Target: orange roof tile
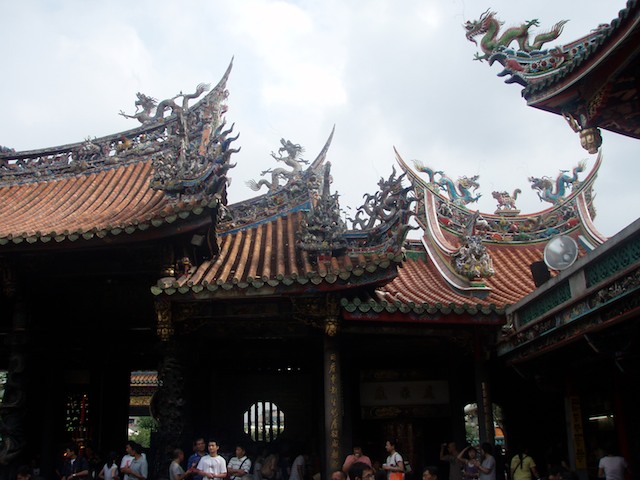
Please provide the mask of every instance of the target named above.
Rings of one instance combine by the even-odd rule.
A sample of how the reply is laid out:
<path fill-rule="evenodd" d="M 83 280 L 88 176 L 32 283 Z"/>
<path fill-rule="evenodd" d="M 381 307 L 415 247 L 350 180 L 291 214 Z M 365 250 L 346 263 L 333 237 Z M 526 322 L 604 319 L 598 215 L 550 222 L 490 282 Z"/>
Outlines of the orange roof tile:
<path fill-rule="evenodd" d="M 228 94 L 225 87 L 231 68 L 230 64 L 220 82 L 190 109 L 187 100 L 197 98 L 209 89 L 209 85 L 199 84 L 194 94 L 182 95 L 182 108 L 173 102 L 169 117 L 162 108 L 154 115 L 137 118 L 143 123 L 137 128 L 100 138 L 88 139 L 79 143 L 23 152 L 0 151 L 0 246 L 14 244 L 101 238 L 157 227 L 214 209 L 226 198 L 227 170 L 232 167 L 230 156 L 239 150 L 230 147 L 238 136 L 231 137 L 233 126 L 225 129 L 226 121 L 221 117 L 226 111 L 225 100 Z M 203 215 L 203 221 L 210 221 L 209 217 Z"/>
<path fill-rule="evenodd" d="M 199 293 L 205 290 L 209 291 L 238 289 L 246 291 L 263 287 L 295 286 L 299 287 L 337 284 L 346 289 L 363 284 L 380 282 L 395 276 L 395 268 L 390 268 L 402 259 L 400 252 L 382 254 L 378 252 L 365 254 L 348 249 L 342 254 L 319 256 L 308 252 L 298 246 L 296 236 L 306 212 L 296 211 L 247 228 L 220 235 L 220 254 L 213 259 L 205 261 L 190 273 L 167 285 L 159 285 L 151 289 L 154 294 Z"/>
<path fill-rule="evenodd" d="M 427 305 L 478 305 L 496 311 L 504 311 L 505 307 L 516 302 L 535 289 L 530 269 L 531 263 L 542 259 L 543 246 L 538 244 L 531 245 L 495 246 L 488 248 L 493 261 L 494 275 L 484 280 L 491 291 L 487 294 L 472 294 L 454 290 L 428 258 L 417 260 L 406 260 L 399 270 L 398 277 L 376 291 L 379 300 L 393 303 L 399 301 L 406 304 Z"/>
<path fill-rule="evenodd" d="M 87 239 L 109 235 L 116 235 L 124 231 L 128 233 L 172 222 L 178 214 L 183 218 L 191 214 L 201 214 L 206 206 L 198 202 L 180 202 L 161 191 L 151 189 L 149 185 L 153 170 L 151 161 L 147 160 L 89 174 L 84 174 L 42 182 L 27 183 L 0 187 L 0 244 L 55 240 L 59 242 L 66 239 L 75 240 L 81 237 Z"/>

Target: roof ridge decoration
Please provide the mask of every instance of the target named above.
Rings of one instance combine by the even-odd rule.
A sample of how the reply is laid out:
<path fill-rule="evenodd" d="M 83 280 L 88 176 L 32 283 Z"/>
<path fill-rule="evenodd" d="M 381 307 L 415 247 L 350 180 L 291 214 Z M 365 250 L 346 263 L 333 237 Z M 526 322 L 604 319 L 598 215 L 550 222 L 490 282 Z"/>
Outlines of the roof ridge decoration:
<path fill-rule="evenodd" d="M 257 186 L 258 190 L 264 186 L 270 188 L 266 194 L 227 206 L 226 216 L 219 225 L 220 230 L 230 234 L 235 231 L 260 222 L 267 221 L 275 216 L 284 215 L 295 210 L 309 210 L 311 206 L 310 199 L 315 196 L 322 190 L 323 172 L 326 156 L 332 141 L 335 130 L 334 126 L 323 147 L 315 159 L 304 171 L 300 164 L 309 162 L 297 158 L 305 149 L 298 144 L 294 144 L 288 140 L 280 139 L 281 146 L 277 154 L 271 153 L 272 158 L 287 163 L 292 163 L 290 172 L 284 169 L 280 172 L 276 172 L 277 183 L 263 179 L 258 182 L 251 180 L 246 183 L 250 186 Z M 288 148 L 292 148 L 287 157 L 281 156 Z M 271 173 L 279 169 L 267 169 L 262 174 Z M 286 183 L 281 185 L 279 181 L 286 178 Z"/>
<path fill-rule="evenodd" d="M 197 194 L 208 198 L 223 195 L 222 191 L 226 185 L 226 171 L 234 166 L 229 163 L 229 156 L 240 149 L 230 149 L 230 143 L 239 137 L 227 137 L 234 127 L 223 130 L 225 122 L 221 119 L 227 108 L 224 102 L 228 96 L 226 85 L 233 63 L 233 58 L 217 86 L 190 108 L 189 101 L 199 97 L 210 88 L 208 84 L 199 84 L 192 94 L 180 94 L 161 102 L 138 92 L 136 104 L 136 113 L 128 115 L 121 111 L 120 114 L 128 118 L 136 118 L 142 123 L 140 127 L 100 138 L 87 138 L 82 142 L 36 150 L 17 152 L 4 148 L 0 155 L 0 186 L 39 182 L 97 172 L 134 163 L 151 158 L 156 170 L 150 186 L 155 189 L 163 190 L 170 195 L 190 196 Z M 182 96 L 181 105 L 175 102 Z"/>
<path fill-rule="evenodd" d="M 143 118 L 138 118 L 144 125 L 167 121 L 164 116 L 164 111 L 171 110 L 172 124 L 167 128 L 169 136 L 166 140 L 173 148 L 163 150 L 152 158 L 155 170 L 150 183 L 151 188 L 164 191 L 170 195 L 190 196 L 196 194 L 200 194 L 207 198 L 217 195 L 226 197 L 227 171 L 236 165 L 229 162 L 231 154 L 241 150 L 230 148 L 230 144 L 238 138 L 240 134 L 229 138 L 234 126 L 225 129 L 227 119 L 222 117 L 227 110 L 225 102 L 229 94 L 226 85 L 232 66 L 232 61 L 223 77 L 216 86 L 190 110 L 188 104 L 189 100 L 197 98 L 210 88 L 208 84 L 199 84 L 193 94 L 180 93 L 155 105 L 153 101 L 149 102 L 148 97 L 143 108 Z M 182 105 L 178 105 L 174 100 L 182 96 Z M 150 112 L 155 106 L 155 115 L 150 118 Z M 226 205 L 226 198 L 221 202 Z"/>
<path fill-rule="evenodd" d="M 347 249 L 347 243 L 343 236 L 346 230 L 346 226 L 340 215 L 340 208 L 338 198 L 338 193 L 330 194 L 329 186 L 331 182 L 330 173 L 331 163 L 327 162 L 324 169 L 323 178 L 323 186 L 321 195 L 313 199 L 311 203 L 311 208 L 306 217 L 302 218 L 298 238 L 298 245 L 301 249 L 315 254 L 321 257 L 339 256 Z"/>
<path fill-rule="evenodd" d="M 494 275 L 494 271 L 491 258 L 483 242 L 482 237 L 475 234 L 479 223 L 480 213 L 477 211 L 469 218 L 465 234 L 462 238 L 460 247 L 452 256 L 453 267 L 456 273 L 468 279 L 472 285 L 477 284 L 484 287 L 485 285 L 481 279 Z"/>
<path fill-rule="evenodd" d="M 586 167 L 586 161 L 582 160 L 572 170 L 572 176 L 566 174 L 567 170 L 561 170 L 555 181 L 552 181 L 550 177 L 546 176 L 540 177 L 529 177 L 528 179 L 531 184 L 531 188 L 537 191 L 538 196 L 541 201 L 545 201 L 555 205 L 565 200 L 567 191 L 579 186 L 578 173 L 583 172 Z"/>
<path fill-rule="evenodd" d="M 524 87 L 521 92 L 528 105 L 562 115 L 574 132 L 578 133 L 582 147 L 591 154 L 596 154 L 602 143 L 600 127 L 638 139 L 638 128 L 631 120 L 628 126 L 625 109 L 612 116 L 605 116 L 605 105 L 615 104 L 618 97 L 622 103 L 630 98 L 626 69 L 615 66 L 605 67 L 612 77 L 598 85 L 584 80 L 596 69 L 603 66 L 607 57 L 615 59 L 619 55 L 627 57 L 629 53 L 623 53 L 627 40 L 631 44 L 638 44 L 633 36 L 640 22 L 637 0 L 627 0 L 626 5 L 610 23 L 602 23 L 577 40 L 543 49 L 544 44 L 559 37 L 567 20 L 561 20 L 546 32 L 537 35 L 533 45 L 528 45 L 529 27 L 538 25 L 537 19 L 506 30 L 498 36 L 503 22 L 497 20 L 495 12 L 485 11 L 477 21 L 467 21 L 464 25 L 467 39 L 477 44 L 475 37 L 482 35 L 481 46 L 484 55 L 476 53 L 474 60 L 487 60 L 490 65 L 497 61 L 503 68 L 497 75 L 504 78 L 507 84 L 518 84 Z M 627 68 L 632 70 L 633 62 Z M 518 46 L 510 46 L 517 41 Z"/>
<path fill-rule="evenodd" d="M 396 177 L 396 169 L 392 166 L 392 172 L 386 181 L 382 176 L 378 182 L 379 189 L 374 195 L 364 194 L 365 203 L 356 210 L 355 217 L 347 219 L 352 227 L 347 235 L 353 239 L 351 243 L 360 244 L 364 249 L 368 244 L 375 245 L 386 242 L 392 249 L 391 245 L 402 245 L 409 231 L 417 228 L 410 225 L 409 220 L 414 214 L 412 210 L 412 205 L 417 199 L 409 194 L 413 192 L 413 186 L 404 187 L 403 182 L 407 173 L 403 173 Z"/>
<path fill-rule="evenodd" d="M 576 45 L 574 51 L 565 52 L 561 47 L 542 50 L 543 45 L 558 38 L 568 20 L 560 20 L 547 31 L 537 34 L 532 44 L 529 43 L 530 34 L 529 29 L 533 26 L 539 26 L 538 19 L 528 20 L 518 26 L 508 28 L 503 32 L 499 32 L 504 23 L 496 18 L 496 13 L 488 9 L 476 21 L 467 21 L 464 25 L 467 39 L 477 45 L 475 37 L 482 35 L 480 44 L 483 54 L 475 53 L 474 60 L 487 60 L 491 66 L 496 61 L 505 68 L 498 76 L 510 76 L 504 82 L 509 83 L 518 83 L 525 87 L 531 82 L 536 82 L 571 59 L 584 53 L 584 45 Z M 514 42 L 518 43 L 518 48 L 509 48 Z"/>
<path fill-rule="evenodd" d="M 506 192 L 493 192 L 499 196 L 496 212 L 492 213 L 480 212 L 475 221 L 476 234 L 480 234 L 484 242 L 493 243 L 527 243 L 543 241 L 556 234 L 567 234 L 584 225 L 592 225 L 592 220 L 595 216 L 592 188 L 602 161 L 601 150 L 592 169 L 581 182 L 578 177 L 586 168 L 586 161 L 582 161 L 571 170 L 571 176 L 565 170 L 561 170 L 555 181 L 548 177 L 530 177 L 531 188 L 536 191 L 541 201 L 549 202 L 553 206 L 539 212 L 522 214 L 515 208 L 505 208 L 504 202 L 513 200 L 514 207 L 516 194 L 520 189 L 514 189 L 514 195 L 510 195 Z M 421 161 L 416 161 L 416 171 L 412 169 L 396 151 L 396 159 L 412 184 L 418 204 L 416 217 L 423 228 L 433 230 L 440 248 L 449 255 L 453 252 L 453 242 L 449 239 L 451 234 L 460 239 L 467 234 L 471 218 L 476 214 L 460 202 L 445 195 L 437 178 L 439 171 L 423 165 Z M 427 173 L 428 180 L 422 179 L 418 173 Z M 509 196 L 512 200 L 504 200 L 503 195 Z"/>
<path fill-rule="evenodd" d="M 271 174 L 271 181 L 264 179 L 258 181 L 252 180 L 247 181 L 246 185 L 254 191 L 259 191 L 264 185 L 269 189 L 269 193 L 275 193 L 280 187 L 280 179 L 286 180 L 285 186 L 289 183 L 299 179 L 303 172 L 302 164 L 309 165 L 308 161 L 301 158 L 304 148 L 299 144 L 295 144 L 288 140 L 281 138 L 280 142 L 281 146 L 277 151 L 277 155 L 272 150 L 271 157 L 277 161 L 282 162 L 292 169 L 289 171 L 284 168 L 269 168 L 261 172 L 261 177 L 267 174 Z M 283 156 L 283 152 L 286 152 L 286 156 Z"/>
<path fill-rule="evenodd" d="M 453 204 L 463 206 L 478 201 L 482 194 L 474 195 L 470 190 L 476 191 L 480 186 L 478 182 L 479 175 L 475 175 L 471 177 L 463 176 L 454 181 L 450 178 L 442 171 L 436 171 L 424 165 L 419 160 L 414 160 L 414 164 L 417 170 L 428 175 L 430 184 L 435 188 L 444 190 Z M 436 181 L 434 175 L 439 175 L 440 179 Z"/>

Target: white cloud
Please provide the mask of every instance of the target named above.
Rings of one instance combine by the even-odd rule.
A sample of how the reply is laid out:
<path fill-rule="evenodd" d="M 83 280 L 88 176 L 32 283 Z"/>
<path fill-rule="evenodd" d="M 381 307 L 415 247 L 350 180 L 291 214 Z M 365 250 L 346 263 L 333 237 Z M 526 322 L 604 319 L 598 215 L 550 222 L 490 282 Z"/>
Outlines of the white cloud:
<path fill-rule="evenodd" d="M 393 146 L 407 159 L 417 158 L 444 171 L 452 178 L 479 173 L 483 197 L 475 208 L 493 212 L 492 190 L 524 190 L 517 206 L 524 212 L 545 209 L 528 185 L 527 176 L 555 175 L 560 169 L 569 169 L 588 155 L 580 146 L 578 138 L 560 117 L 528 107 L 516 85 L 507 85 L 496 75 L 500 68 L 471 60 L 478 47 L 465 39 L 462 23 L 477 18 L 488 6 L 469 2 L 430 0 L 320 1 L 222 0 L 218 1 L 118 0 L 103 2 L 26 0 L 0 3 L 0 14 L 5 20 L 0 36 L 3 71 L 0 84 L 4 113 L 0 120 L 0 144 L 24 150 L 79 141 L 89 135 L 100 136 L 135 127 L 137 122 L 117 116 L 118 110 L 132 111 L 137 90 L 162 100 L 203 82 L 216 83 L 234 56 L 227 118 L 241 134 L 229 198 L 236 201 L 255 195 L 244 183 L 272 164 L 269 154 L 283 137 L 306 146 L 306 159 L 315 157 L 335 123 L 336 133 L 328 158 L 333 164 L 335 186 L 345 206 L 358 207 L 364 193 L 375 191 L 379 177 L 388 177 L 394 165 Z M 638 218 L 640 201 L 634 180 L 640 177 L 638 141 L 604 131 L 604 161 L 596 186 L 597 227 L 609 236 Z M 569 18 L 559 43 L 572 41 L 614 18 L 626 2 L 586 0 L 580 10 L 569 2 L 541 0 L 535 4 L 497 0 L 490 5 L 507 26 L 538 17 L 541 31 L 561 19 Z"/>

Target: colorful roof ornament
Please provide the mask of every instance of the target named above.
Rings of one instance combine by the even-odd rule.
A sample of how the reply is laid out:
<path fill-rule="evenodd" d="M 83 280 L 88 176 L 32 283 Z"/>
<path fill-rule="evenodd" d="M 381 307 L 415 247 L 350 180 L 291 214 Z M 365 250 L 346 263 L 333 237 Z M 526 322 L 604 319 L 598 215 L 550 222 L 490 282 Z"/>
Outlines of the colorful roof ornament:
<path fill-rule="evenodd" d="M 506 83 L 518 83 L 523 86 L 527 86 L 531 82 L 538 80 L 570 59 L 560 49 L 556 48 L 542 50 L 543 45 L 558 38 L 568 20 L 560 20 L 548 31 L 537 34 L 534 38 L 533 43 L 529 44 L 529 28 L 540 25 L 539 19 L 529 20 L 516 27 L 511 27 L 500 33 L 500 29 L 504 23 L 497 19 L 495 12 L 487 10 L 476 21 L 467 21 L 464 26 L 467 39 L 477 45 L 475 37 L 482 35 L 480 42 L 483 54 L 475 54 L 474 60 L 487 60 L 491 66 L 495 62 L 499 63 L 505 68 L 498 76 L 508 76 Z M 581 49 L 577 48 L 570 52 L 571 55 L 580 55 Z M 517 48 L 511 48 L 512 43 L 517 43 Z"/>
<path fill-rule="evenodd" d="M 531 184 L 531 188 L 537 191 L 538 196 L 541 201 L 545 201 L 555 205 L 564 201 L 569 190 L 575 187 L 579 186 L 578 177 L 578 173 L 583 172 L 586 167 L 586 161 L 581 161 L 577 166 L 572 169 L 572 175 L 567 175 L 565 170 L 561 172 L 554 182 L 548 177 L 528 177 Z"/>
<path fill-rule="evenodd" d="M 226 207 L 224 219 L 217 225 L 219 248 L 217 254 L 170 280 L 151 288 L 155 295 L 189 295 L 201 298 L 230 295 L 261 295 L 303 294 L 311 289 L 344 290 L 387 282 L 397 275 L 397 267 L 404 259 L 403 246 L 408 232 L 413 200 L 408 197 L 413 188 L 401 185 L 404 175 L 396 176 L 395 168 L 388 180 L 380 179 L 378 192 L 368 196 L 365 204 L 359 209 L 351 229 L 341 215 L 338 193 L 331 193 L 331 165 L 325 158 L 334 133 L 333 129 L 317 159 L 309 163 L 300 158 L 303 148 L 298 144 L 282 139 L 278 153 L 271 152 L 272 159 L 286 162 L 290 169 L 262 171 L 273 174 L 270 179 L 250 182 L 256 188 L 269 187 L 264 195 Z"/>
<path fill-rule="evenodd" d="M 534 214 L 521 214 L 514 204 L 522 189 L 516 188 L 511 195 L 506 191 L 493 191 L 498 207 L 494 213 L 475 212 L 449 196 L 440 180 L 444 173 L 415 160 L 412 169 L 396 150 L 396 159 L 413 188 L 415 219 L 425 233 L 419 242 L 413 241 L 407 244 L 406 258 L 394 279 L 376 289 L 374 295 L 341 299 L 345 317 L 351 320 L 405 322 L 427 324 L 499 324 L 506 309 L 536 289 L 531 266 L 542 259 L 545 246 L 560 234 L 569 236 L 578 242 L 581 256 L 607 240 L 595 227 L 592 221 L 594 214 L 592 188 L 602 161 L 600 153 L 590 172 L 582 179 L 564 183 L 565 190 L 551 202 L 558 190 L 546 190 L 552 207 Z M 585 170 L 585 164 L 579 164 L 570 175 L 562 171 L 558 178 L 577 176 Z"/>
<path fill-rule="evenodd" d="M 150 97 L 139 93 L 135 114 L 125 116 L 136 118 L 142 125 L 136 128 L 101 138 L 88 138 L 83 142 L 36 150 L 17 152 L 7 149 L 0 151 L 0 215 L 3 219 L 0 229 L 0 245 L 12 245 L 85 240 L 127 241 L 127 234 L 143 231 L 158 233 L 157 228 L 168 227 L 179 219 L 194 218 L 197 225 L 206 222 L 214 224 L 221 218 L 226 202 L 227 171 L 234 166 L 229 158 L 240 149 L 230 147 L 239 135 L 231 136 L 233 126 L 227 128 L 224 116 L 228 94 L 226 86 L 232 67 L 232 61 L 217 85 L 210 90 L 208 84 L 199 84 L 191 94 L 180 94 L 158 103 Z M 198 100 L 193 106 L 188 105 L 192 100 Z"/>
<path fill-rule="evenodd" d="M 480 43 L 483 53 L 474 55 L 476 60 L 487 60 L 491 66 L 495 61 L 504 67 L 497 75 L 506 78 L 505 83 L 516 83 L 523 86 L 522 95 L 530 106 L 551 112 L 564 117 L 573 131 L 579 134 L 581 145 L 591 154 L 596 154 L 602 143 L 601 128 L 634 138 L 640 138 L 640 120 L 632 107 L 638 103 L 638 75 L 636 67 L 640 56 L 640 3 L 636 0 L 627 0 L 626 5 L 610 23 L 603 23 L 596 26 L 582 37 L 567 43 L 546 48 L 544 44 L 557 39 L 562 32 L 566 20 L 559 21 L 547 31 L 536 35 L 530 44 L 530 28 L 539 24 L 537 20 L 528 21 L 518 26 L 501 31 L 502 22 L 497 19 L 494 11 L 486 10 L 477 21 L 469 21 L 464 25 L 467 39 L 477 44 L 476 37 L 482 36 Z"/>
<path fill-rule="evenodd" d="M 562 169 L 555 180 L 547 176 L 528 178 L 541 201 L 552 203 L 553 207 L 536 213 L 522 214 L 515 206 L 516 198 L 523 191 L 517 187 L 511 195 L 506 191 L 493 191 L 492 195 L 497 201 L 497 210 L 493 213 L 482 212 L 476 220 L 475 234 L 480 234 L 484 243 L 525 243 L 543 241 L 558 233 L 567 234 L 586 222 L 590 224 L 595 216 L 592 188 L 602 161 L 602 155 L 599 154 L 590 172 L 581 181 L 578 176 L 586 170 L 586 161 L 582 161 L 572 169 L 570 174 Z M 475 212 L 443 193 L 440 179 L 441 172 L 426 166 L 421 161 L 415 161 L 415 171 L 396 152 L 396 158 L 413 186 L 418 202 L 418 221 L 426 225 L 427 229 L 436 232 L 444 232 L 438 243 L 450 253 L 458 248 L 457 240 L 452 243 L 448 238 L 452 235 L 458 238 L 465 236 Z M 604 237 L 598 233 L 593 240 L 596 244 L 602 243 Z M 428 181 L 421 177 L 426 172 Z"/>
<path fill-rule="evenodd" d="M 454 181 L 441 171 L 434 171 L 430 168 L 421 164 L 419 161 L 416 161 L 415 166 L 418 171 L 425 173 L 429 176 L 429 183 L 438 190 L 442 189 L 446 192 L 449 198 L 454 204 L 463 206 L 476 201 L 482 196 L 473 194 L 480 186 L 478 182 L 479 175 L 475 175 L 471 177 L 463 176 Z M 437 180 L 434 178 L 437 174 L 441 177 Z"/>
<path fill-rule="evenodd" d="M 518 26 L 510 27 L 503 32 L 499 31 L 504 23 L 496 18 L 496 13 L 488 9 L 475 21 L 467 21 L 464 26 L 466 33 L 466 38 L 477 45 L 475 37 L 482 36 L 480 43 L 483 54 L 476 53 L 474 59 L 479 61 L 488 60 L 491 65 L 495 60 L 500 63 L 514 75 L 518 75 L 521 72 L 536 72 L 540 69 L 540 65 L 535 65 L 529 60 L 542 54 L 542 45 L 558 38 L 568 20 L 562 20 L 556 23 L 550 30 L 536 34 L 531 44 L 529 29 L 533 26 L 539 26 L 538 19 L 527 21 Z M 513 50 L 508 47 L 517 42 L 518 48 Z M 512 78 L 508 83 L 521 80 Z"/>
<path fill-rule="evenodd" d="M 480 217 L 479 211 L 470 217 L 466 233 L 461 239 L 461 243 L 459 249 L 451 255 L 452 264 L 456 273 L 463 276 L 479 286 L 484 286 L 484 284 L 480 279 L 494 275 L 494 271 L 491 258 L 485 246 L 483 245 L 481 236 L 475 234 L 477 224 Z"/>

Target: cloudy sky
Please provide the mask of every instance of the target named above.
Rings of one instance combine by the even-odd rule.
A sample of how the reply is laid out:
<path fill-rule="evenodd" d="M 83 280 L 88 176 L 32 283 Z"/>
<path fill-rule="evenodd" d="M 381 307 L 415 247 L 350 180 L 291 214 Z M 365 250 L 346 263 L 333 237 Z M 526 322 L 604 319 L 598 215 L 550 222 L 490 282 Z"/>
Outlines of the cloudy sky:
<path fill-rule="evenodd" d="M 242 151 L 233 157 L 238 165 L 231 171 L 230 202 L 257 195 L 244 182 L 260 178 L 260 171 L 276 166 L 270 155 L 284 138 L 305 146 L 304 158 L 313 160 L 335 125 L 336 131 L 329 154 L 335 189 L 341 196 L 341 205 L 351 216 L 362 203 L 364 194 L 375 192 L 379 178 L 392 174 L 394 145 L 406 161 L 416 159 L 454 178 L 479 174 L 481 200 L 469 207 L 491 213 L 496 208 L 491 191 L 523 189 L 517 204 L 522 213 L 533 213 L 551 206 L 540 202 L 526 177 L 554 176 L 586 159 L 589 170 L 596 159 L 581 148 L 576 135 L 561 117 L 526 106 L 518 85 L 507 85 L 496 75 L 501 68 L 472 60 L 479 47 L 466 40 L 462 25 L 491 7 L 507 27 L 537 17 L 541 26 L 530 31 L 536 34 L 562 19 L 569 19 L 560 38 L 548 46 L 574 41 L 602 23 L 609 23 L 625 5 L 624 0 L 539 0 L 535 3 L 509 0 L 308 0 L 290 1 L 250 0 L 171 1 L 0 0 L 0 57 L 3 61 L 0 90 L 4 113 L 0 118 L 0 145 L 25 150 L 71 143 L 136 127 L 138 122 L 118 116 L 120 109 L 132 114 L 137 91 L 161 100 L 206 82 L 216 85 L 233 57 L 234 64 L 229 83 L 227 122 L 234 122 Z M 596 185 L 596 225 L 604 235 L 613 235 L 640 216 L 640 180 L 639 141 L 604 131 L 604 160 Z"/>

